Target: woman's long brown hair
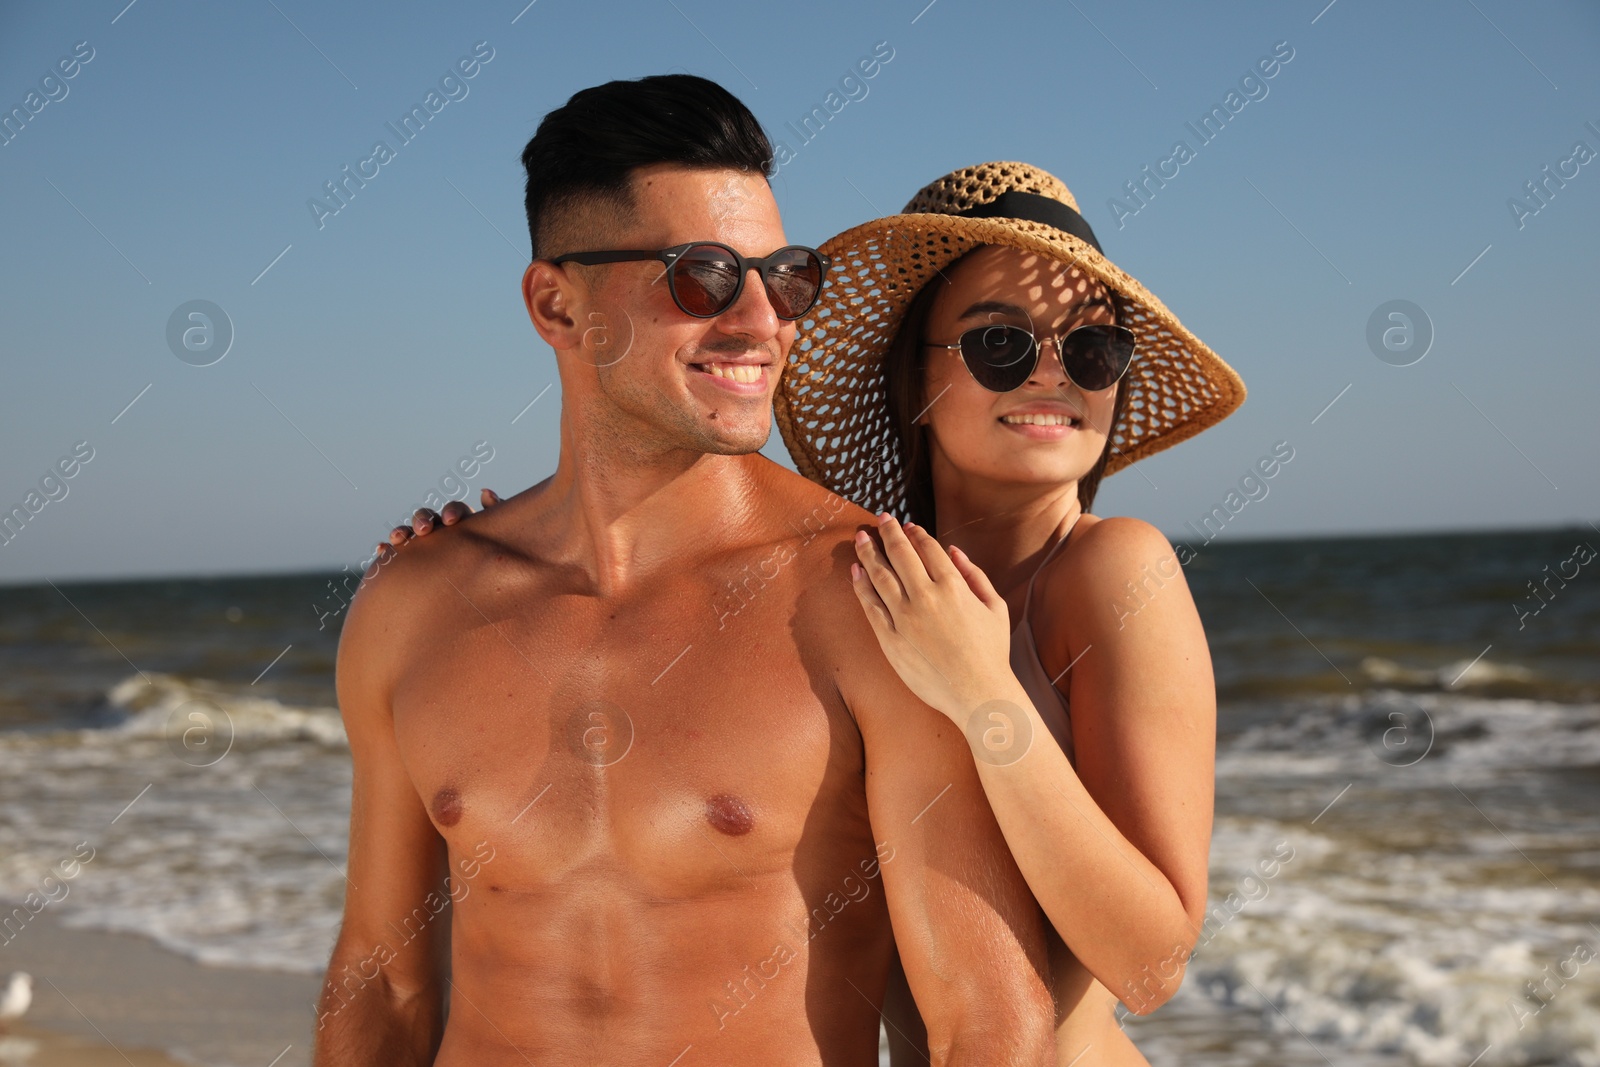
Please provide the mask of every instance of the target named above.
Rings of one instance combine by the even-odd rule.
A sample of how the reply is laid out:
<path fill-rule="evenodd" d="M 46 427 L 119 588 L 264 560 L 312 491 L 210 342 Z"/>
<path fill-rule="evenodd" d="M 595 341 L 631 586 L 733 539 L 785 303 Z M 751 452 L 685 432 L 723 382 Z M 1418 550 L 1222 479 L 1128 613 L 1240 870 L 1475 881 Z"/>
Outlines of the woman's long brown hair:
<path fill-rule="evenodd" d="M 937 283 L 944 277 L 938 273 L 914 296 L 885 355 L 886 395 L 902 471 L 906 481 L 905 514 L 898 516 L 936 532 L 937 525 L 926 427 L 914 422 L 925 410 L 923 401 L 928 349 L 924 343 L 926 322 L 938 295 Z M 1077 492 L 1082 512 L 1090 512 L 1112 450 L 1112 442 L 1123 411 L 1125 390 L 1119 385 L 1114 400 L 1110 426 L 1106 428 L 1106 445 L 1095 465 L 1078 481 Z M 1116 321 L 1122 321 L 1122 310 L 1118 295 L 1108 289 Z"/>

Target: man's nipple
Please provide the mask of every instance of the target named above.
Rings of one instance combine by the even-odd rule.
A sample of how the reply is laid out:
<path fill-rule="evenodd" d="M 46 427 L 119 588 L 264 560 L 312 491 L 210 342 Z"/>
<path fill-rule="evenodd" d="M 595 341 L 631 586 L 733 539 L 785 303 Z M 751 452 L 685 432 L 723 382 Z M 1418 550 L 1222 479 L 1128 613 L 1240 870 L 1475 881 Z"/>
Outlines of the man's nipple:
<path fill-rule="evenodd" d="M 459 822 L 463 812 L 463 806 L 459 792 L 453 788 L 447 787 L 438 791 L 432 801 L 431 812 L 435 821 L 440 825 L 446 827 L 454 826 Z"/>
<path fill-rule="evenodd" d="M 708 823 L 721 832 L 733 836 L 740 836 L 751 831 L 754 826 L 754 817 L 749 807 L 737 796 L 724 793 L 707 799 L 705 812 Z"/>

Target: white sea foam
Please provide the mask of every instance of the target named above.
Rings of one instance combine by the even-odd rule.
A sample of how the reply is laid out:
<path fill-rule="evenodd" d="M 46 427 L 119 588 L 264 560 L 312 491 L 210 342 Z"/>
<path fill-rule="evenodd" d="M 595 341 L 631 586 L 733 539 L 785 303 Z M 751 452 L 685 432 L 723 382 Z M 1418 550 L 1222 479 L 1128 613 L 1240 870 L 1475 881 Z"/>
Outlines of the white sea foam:
<path fill-rule="evenodd" d="M 0 776 L 27 787 L 27 803 L 0 807 L 0 899 L 18 900 L 78 841 L 87 841 L 97 852 L 52 913 L 69 925 L 140 933 L 201 961 L 314 972 L 326 963 L 343 899 L 350 774 L 345 736 L 336 709 L 283 703 L 209 681 L 154 674 L 129 676 L 106 692 L 107 727 L 0 733 Z M 198 760 L 184 737 L 195 709 L 212 720 L 211 755 Z"/>
<path fill-rule="evenodd" d="M 1350 696 L 1307 699 L 1292 704 L 1276 720 L 1249 728 L 1218 752 L 1218 778 L 1296 777 L 1344 774 L 1361 775 L 1403 767 L 1427 785 L 1440 785 L 1446 778 L 1486 780 L 1507 771 L 1546 772 L 1554 768 L 1600 767 L 1600 705 L 1559 703 L 1529 699 L 1493 699 L 1460 694 L 1379 690 Z"/>
<path fill-rule="evenodd" d="M 1212 904 L 1264 855 L 1274 834 L 1297 851 L 1262 893 L 1199 949 L 1173 1007 L 1180 1017 L 1201 998 L 1230 1013 L 1254 1015 L 1265 1030 L 1280 1032 L 1304 1051 L 1315 1047 L 1339 1063 L 1352 1051 L 1406 1063 L 1460 1067 L 1485 1051 L 1478 1067 L 1533 1063 L 1600 1064 L 1600 1012 L 1595 1011 L 1600 959 L 1579 966 L 1568 962 L 1579 944 L 1600 955 L 1600 930 L 1580 917 L 1600 915 L 1600 886 L 1551 887 L 1527 864 L 1506 868 L 1503 843 L 1497 854 L 1408 854 L 1365 842 L 1360 834 L 1296 825 L 1267 819 L 1219 819 L 1213 850 Z M 1544 1006 L 1526 994 L 1525 982 L 1543 980 L 1564 965 L 1578 976 L 1545 987 Z M 1157 1030 L 1141 1022 L 1134 1032 Z"/>
<path fill-rule="evenodd" d="M 129 737 L 180 738 L 192 725 L 185 715 L 173 713 L 191 709 L 222 711 L 236 740 L 311 741 L 330 746 L 348 747 L 337 708 L 293 707 L 273 699 L 241 693 L 241 687 L 226 687 L 204 679 L 187 679 L 158 672 L 128 677 L 108 691 L 107 704 L 129 715 L 116 732 Z"/>
<path fill-rule="evenodd" d="M 1518 818 L 1505 783 L 1547 781 L 1549 768 L 1600 767 L 1600 707 L 1395 690 L 1295 702 L 1269 722 L 1225 739 L 1218 753 L 1219 812 L 1212 844 L 1211 905 L 1239 904 L 1223 922 L 1212 921 L 1177 998 L 1150 1018 L 1129 1021 L 1130 1031 L 1154 1061 L 1168 1040 L 1190 1064 L 1395 1064 L 1463 1067 L 1492 1043 L 1477 1067 L 1543 1062 L 1600 1067 L 1600 960 L 1590 964 L 1539 1007 L 1522 985 L 1561 963 L 1579 942 L 1599 948 L 1600 889 L 1559 875 L 1559 859 L 1593 852 L 1592 820 Z M 350 769 L 335 710 L 288 704 L 201 679 L 154 675 L 124 679 L 106 694 L 113 723 L 102 729 L 0 733 L 0 775 L 28 784 L 28 803 L 0 806 L 0 897 L 18 897 L 81 839 L 98 850 L 54 913 L 70 925 L 138 932 L 201 961 L 317 972 L 328 958 L 343 897 Z M 173 716 L 194 701 L 209 701 L 233 722 L 235 746 L 214 766 L 191 767 L 175 749 Z M 1395 712 L 1427 717 L 1434 744 L 1411 766 L 1383 762 L 1381 739 Z M 1173 1035 L 1231 1034 L 1224 1044 Z M 1267 878 L 1262 863 L 1275 859 L 1280 868 Z"/>
<path fill-rule="evenodd" d="M 1362 659 L 1359 669 L 1371 680 L 1384 684 L 1456 689 L 1487 686 L 1504 682 L 1531 683 L 1538 679 L 1535 671 L 1517 664 L 1498 662 L 1482 658 L 1458 660 L 1435 669 L 1410 668 L 1383 657 L 1369 656 Z"/>

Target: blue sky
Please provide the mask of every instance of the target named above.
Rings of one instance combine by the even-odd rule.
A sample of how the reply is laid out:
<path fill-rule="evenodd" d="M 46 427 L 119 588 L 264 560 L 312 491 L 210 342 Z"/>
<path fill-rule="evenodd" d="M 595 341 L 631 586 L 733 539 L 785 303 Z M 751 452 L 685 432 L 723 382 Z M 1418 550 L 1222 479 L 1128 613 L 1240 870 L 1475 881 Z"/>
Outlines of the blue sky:
<path fill-rule="evenodd" d="M 485 440 L 494 454 L 470 483 L 515 492 L 553 468 L 560 397 L 551 354 L 529 327 L 517 291 L 526 256 L 518 154 L 542 115 L 588 84 L 680 68 L 721 81 L 795 152 L 773 183 L 792 239 L 812 243 L 902 203 L 945 171 L 989 159 L 1026 159 L 1070 185 L 1109 254 L 1243 374 L 1251 398 L 1226 424 L 1106 482 L 1097 511 L 1142 516 L 1178 538 L 1281 441 L 1295 456 L 1222 535 L 1230 539 L 1304 534 L 1517 527 L 1600 520 L 1600 368 L 1596 359 L 1600 159 L 1577 163 L 1576 141 L 1600 153 L 1600 8 L 1586 2 L 1127 3 L 995 4 L 966 0 L 724 5 L 707 1 L 313 4 L 302 0 L 6 5 L 0 16 L 0 109 L 23 108 L 0 143 L 0 510 L 19 503 L 83 441 L 92 453 L 0 554 L 0 580 L 271 571 L 352 564 Z M 307 203 L 370 150 L 431 89 L 446 103 L 337 213 L 319 218 Z M 196 299 L 221 307 L 234 333 L 225 357 L 178 359 L 168 341 L 169 318 Z M 1432 329 L 1426 356 L 1377 358 L 1368 342 L 1369 318 L 1396 299 L 1421 307 Z M 893 57 L 804 145 L 789 130 L 876 48 Z M 1189 129 L 1277 48 L 1292 53 L 1206 144 Z M 1123 188 L 1183 139 L 1195 154 L 1141 206 Z M 1546 168 L 1570 175 L 1536 202 L 1524 190 Z M 471 78 L 440 82 L 477 44 L 482 57 Z"/>

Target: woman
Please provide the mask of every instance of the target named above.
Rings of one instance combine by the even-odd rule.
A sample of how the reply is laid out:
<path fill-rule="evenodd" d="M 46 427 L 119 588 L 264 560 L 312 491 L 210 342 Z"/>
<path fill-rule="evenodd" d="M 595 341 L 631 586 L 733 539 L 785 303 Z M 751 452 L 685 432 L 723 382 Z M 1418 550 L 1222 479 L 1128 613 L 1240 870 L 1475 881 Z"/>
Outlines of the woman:
<path fill-rule="evenodd" d="M 822 246 L 836 268 L 786 368 L 775 402 L 779 426 L 800 473 L 881 514 L 878 538 L 858 533 L 853 585 L 886 655 L 910 689 L 965 731 L 994 814 L 1053 931 L 1050 947 L 1060 1063 L 1143 1064 L 1113 1013 L 1119 999 L 1133 1012 L 1151 1011 L 1175 991 L 1204 914 L 1212 807 L 1215 695 L 1204 633 L 1169 542 L 1145 522 L 1088 515 L 1101 477 L 1192 435 L 1231 413 L 1245 397 L 1240 379 L 1139 284 L 1105 259 L 1064 184 L 1024 163 L 990 163 L 955 172 L 924 188 L 900 214 L 852 229 Z M 895 1067 L 927 1061 L 920 1018 L 897 967 L 884 1006 Z M 435 517 L 419 511 L 415 530 L 426 533 Z M 446 508 L 446 524 L 468 511 L 459 503 Z M 390 543 L 401 544 L 413 531 L 398 527 Z"/>
<path fill-rule="evenodd" d="M 836 265 L 811 325 L 793 351 L 775 402 L 779 426 L 800 472 L 881 515 L 877 537 L 858 533 L 853 585 L 887 657 L 910 688 L 966 732 L 987 796 L 1021 870 L 1050 920 L 1059 1063 L 1145 1063 L 1114 1017 L 1118 998 L 1134 1013 L 1151 1011 L 1175 991 L 1204 914 L 1211 824 L 1215 707 L 1209 655 L 1198 616 L 1169 542 L 1146 522 L 1087 515 L 1102 476 L 1193 435 L 1237 408 L 1245 394 L 1238 376 L 1182 326 L 1146 289 L 1107 261 L 1063 183 L 1024 163 L 990 163 L 955 172 L 925 187 L 901 214 L 849 230 L 821 248 Z M 901 976 L 894 976 L 886 1011 L 896 1066 L 917 1062 L 922 1028 Z"/>

